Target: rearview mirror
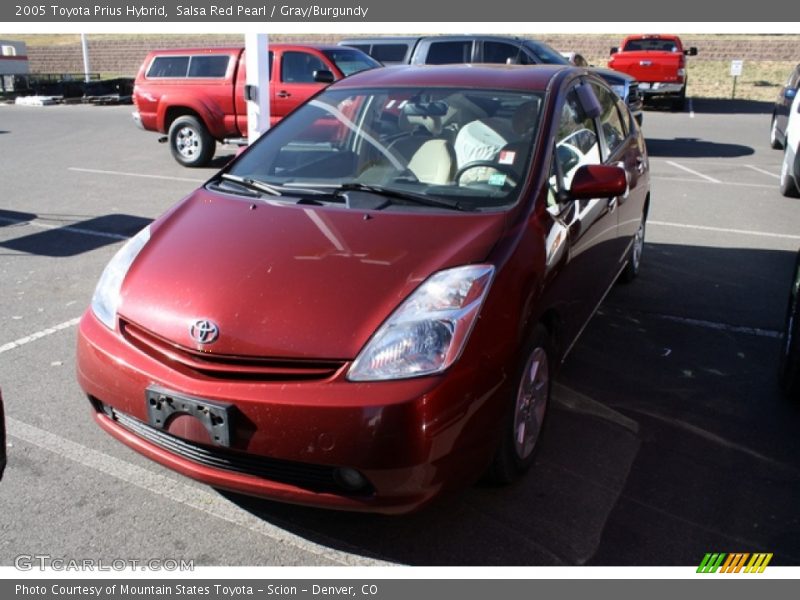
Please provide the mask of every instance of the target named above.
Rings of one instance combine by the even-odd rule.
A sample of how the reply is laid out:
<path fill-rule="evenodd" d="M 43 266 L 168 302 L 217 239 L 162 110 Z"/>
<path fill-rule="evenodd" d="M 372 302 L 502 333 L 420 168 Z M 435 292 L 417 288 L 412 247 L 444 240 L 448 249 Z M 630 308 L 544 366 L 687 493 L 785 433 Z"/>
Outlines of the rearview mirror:
<path fill-rule="evenodd" d="M 626 173 L 622 168 L 616 166 L 596 165 L 585 165 L 578 168 L 573 177 L 569 194 L 572 199 L 586 199 L 616 197 L 624 195 L 628 188 Z"/>
<path fill-rule="evenodd" d="M 594 119 L 598 117 L 602 114 L 602 107 L 593 90 L 590 84 L 585 83 L 576 87 L 577 97 L 585 116 L 590 119 Z"/>

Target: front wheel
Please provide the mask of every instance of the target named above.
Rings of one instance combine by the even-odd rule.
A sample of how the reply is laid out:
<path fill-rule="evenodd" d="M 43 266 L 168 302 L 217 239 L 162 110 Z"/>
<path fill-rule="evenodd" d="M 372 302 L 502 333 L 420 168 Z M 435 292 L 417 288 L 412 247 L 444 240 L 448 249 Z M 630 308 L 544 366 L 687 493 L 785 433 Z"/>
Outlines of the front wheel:
<path fill-rule="evenodd" d="M 775 149 L 779 149 L 783 148 L 783 144 L 779 138 L 777 119 L 774 115 L 771 122 L 769 139 L 771 148 Z"/>
<path fill-rule="evenodd" d="M 169 128 L 168 139 L 171 152 L 174 158 L 181 164 L 187 167 L 201 167 L 206 166 L 214 155 L 215 147 L 215 142 L 204 125 L 198 118 L 191 116 L 184 116 L 176 119 Z"/>
<path fill-rule="evenodd" d="M 780 178 L 780 190 L 783 195 L 787 197 L 800 197 L 800 191 L 797 184 L 796 178 L 798 174 L 795 169 L 797 161 L 797 157 L 792 161 L 789 155 L 789 150 L 788 148 L 784 151 L 784 155 Z M 795 164 L 790 164 L 794 162 Z"/>
<path fill-rule="evenodd" d="M 627 264 L 619 276 L 619 281 L 623 283 L 629 283 L 638 277 L 640 270 L 642 257 L 643 253 L 646 228 L 646 222 L 644 216 L 634 236 L 627 260 Z"/>
<path fill-rule="evenodd" d="M 503 484 L 510 483 L 530 468 L 534 460 L 536 451 L 539 445 L 551 395 L 552 352 L 547 331 L 540 325 L 536 329 L 528 344 L 525 345 L 516 372 L 516 383 L 515 394 L 504 424 L 499 445 L 495 457 L 485 478 L 491 482 Z"/>

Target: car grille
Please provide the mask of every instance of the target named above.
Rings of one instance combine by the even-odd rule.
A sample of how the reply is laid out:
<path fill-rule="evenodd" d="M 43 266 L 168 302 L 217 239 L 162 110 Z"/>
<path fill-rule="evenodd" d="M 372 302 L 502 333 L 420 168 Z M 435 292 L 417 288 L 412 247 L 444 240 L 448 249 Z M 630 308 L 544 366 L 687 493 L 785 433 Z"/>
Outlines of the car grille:
<path fill-rule="evenodd" d="M 120 326 L 123 337 L 135 347 L 152 357 L 190 376 L 216 379 L 270 381 L 320 380 L 332 377 L 345 365 L 345 361 L 292 360 L 213 354 L 193 350 L 170 342 L 130 322 L 121 320 Z"/>
<path fill-rule="evenodd" d="M 369 486 L 356 491 L 344 488 L 336 478 L 337 467 L 294 462 L 247 454 L 223 448 L 201 445 L 178 438 L 110 407 L 103 411 L 123 427 L 139 437 L 168 452 L 195 463 L 212 468 L 254 476 L 271 481 L 287 484 L 315 492 L 354 496 L 369 496 L 375 491 Z"/>

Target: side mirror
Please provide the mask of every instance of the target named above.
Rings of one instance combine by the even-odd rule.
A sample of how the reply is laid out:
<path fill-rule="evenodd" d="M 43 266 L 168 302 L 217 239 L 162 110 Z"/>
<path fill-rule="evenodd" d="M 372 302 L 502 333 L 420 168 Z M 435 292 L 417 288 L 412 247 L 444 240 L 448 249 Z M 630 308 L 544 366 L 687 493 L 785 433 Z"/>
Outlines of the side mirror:
<path fill-rule="evenodd" d="M 329 84 L 334 82 L 335 80 L 334 74 L 329 70 L 315 70 L 313 73 L 313 78 L 315 82 Z"/>
<path fill-rule="evenodd" d="M 628 188 L 626 173 L 622 168 L 616 166 L 596 165 L 584 165 L 575 172 L 572 181 L 569 194 L 572 199 L 610 198 L 624 195 Z"/>
<path fill-rule="evenodd" d="M 698 52 L 696 47 L 690 47 L 689 49 L 684 51 L 684 54 L 688 56 L 696 56 Z"/>
<path fill-rule="evenodd" d="M 797 93 L 797 89 L 793 88 L 786 88 L 784 92 L 784 98 L 788 100 L 793 100 L 795 97 Z"/>
<path fill-rule="evenodd" d="M 610 52 L 611 55 L 615 54 L 619 52 L 619 48 L 617 47 L 611 47 Z"/>

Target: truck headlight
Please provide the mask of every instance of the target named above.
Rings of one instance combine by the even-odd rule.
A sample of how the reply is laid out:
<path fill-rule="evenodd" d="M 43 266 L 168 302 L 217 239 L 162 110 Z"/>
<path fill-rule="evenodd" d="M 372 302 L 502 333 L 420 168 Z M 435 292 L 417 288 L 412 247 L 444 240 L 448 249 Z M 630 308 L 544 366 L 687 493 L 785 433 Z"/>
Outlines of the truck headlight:
<path fill-rule="evenodd" d="M 128 270 L 138 254 L 150 238 L 150 226 L 147 226 L 126 242 L 114 256 L 105 268 L 96 287 L 91 304 L 92 310 L 99 320 L 112 330 L 115 328 L 117 311 L 121 300 L 121 287 Z"/>
<path fill-rule="evenodd" d="M 491 284 L 496 269 L 491 265 L 469 265 L 445 270 L 432 275 L 403 302 L 377 331 L 357 357 L 347 374 L 350 381 L 371 381 L 409 378 L 442 372 L 458 359 L 470 334 Z"/>

